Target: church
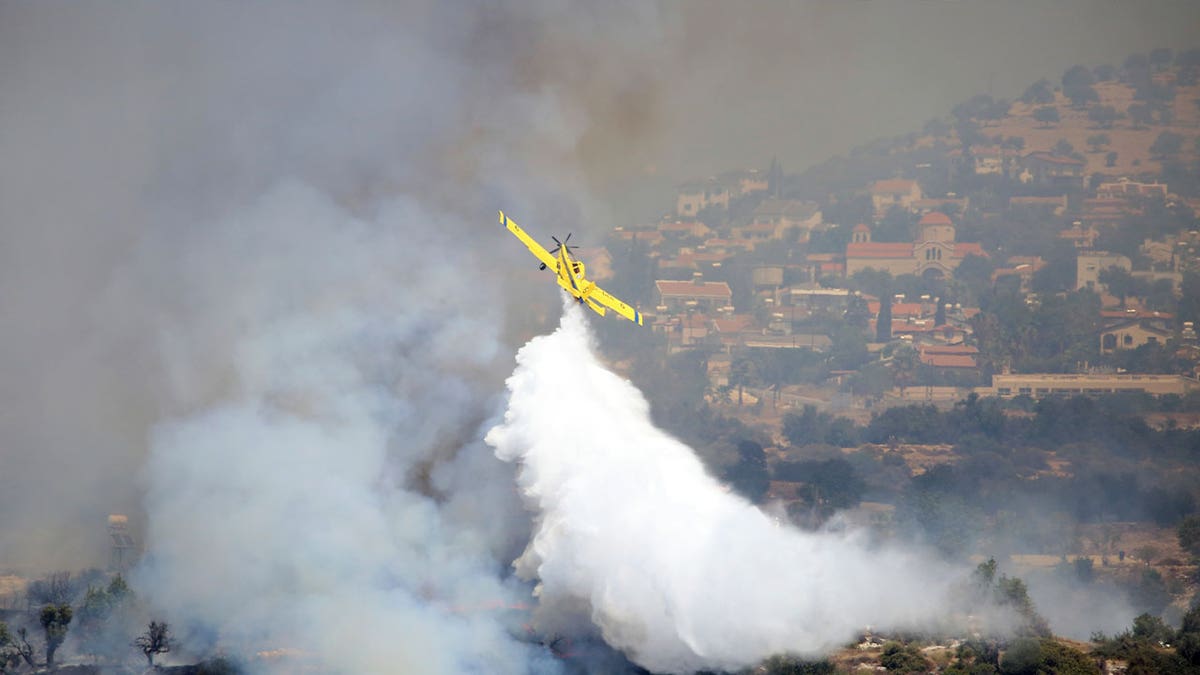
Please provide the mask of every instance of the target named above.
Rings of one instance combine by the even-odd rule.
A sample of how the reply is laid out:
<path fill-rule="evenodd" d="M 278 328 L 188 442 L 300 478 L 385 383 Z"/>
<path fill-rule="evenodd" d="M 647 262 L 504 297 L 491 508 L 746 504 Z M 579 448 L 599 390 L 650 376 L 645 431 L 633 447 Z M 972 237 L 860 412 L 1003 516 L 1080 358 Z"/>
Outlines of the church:
<path fill-rule="evenodd" d="M 871 228 L 863 223 L 853 229 L 851 242 L 846 245 L 846 274 L 850 276 L 861 270 L 869 268 L 889 272 L 894 276 L 909 274 L 937 277 L 951 276 L 953 271 L 967 255 L 987 256 L 978 242 L 956 242 L 956 230 L 949 216 L 939 212 L 932 212 L 923 216 L 918 224 L 916 240 L 912 242 L 875 242 L 871 240 Z"/>

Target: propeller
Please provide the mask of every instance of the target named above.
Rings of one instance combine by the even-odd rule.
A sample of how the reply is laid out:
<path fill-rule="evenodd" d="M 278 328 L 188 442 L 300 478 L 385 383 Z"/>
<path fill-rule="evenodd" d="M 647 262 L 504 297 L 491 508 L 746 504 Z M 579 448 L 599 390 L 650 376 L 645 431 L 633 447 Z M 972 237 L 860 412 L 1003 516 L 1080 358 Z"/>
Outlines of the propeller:
<path fill-rule="evenodd" d="M 556 247 L 548 252 L 552 255 L 557 255 L 560 249 L 565 247 L 565 249 L 568 255 L 572 254 L 572 250 L 569 243 L 572 233 L 569 233 L 562 242 L 552 235 L 551 239 L 555 242 Z M 546 265 L 542 264 L 539 268 L 541 270 L 546 270 Z"/>
<path fill-rule="evenodd" d="M 571 249 L 569 245 L 569 241 L 573 233 L 568 233 L 567 237 L 561 242 L 555 237 L 551 237 L 556 244 L 556 247 L 549 252 L 552 254 L 557 254 L 561 247 L 566 247 L 566 251 L 569 255 L 571 253 Z"/>

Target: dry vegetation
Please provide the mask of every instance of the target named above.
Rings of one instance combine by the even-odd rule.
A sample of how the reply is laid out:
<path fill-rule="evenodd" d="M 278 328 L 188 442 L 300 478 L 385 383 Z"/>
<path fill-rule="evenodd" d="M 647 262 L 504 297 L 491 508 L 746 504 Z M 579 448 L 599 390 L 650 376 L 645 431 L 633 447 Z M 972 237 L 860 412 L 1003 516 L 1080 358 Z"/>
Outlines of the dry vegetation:
<path fill-rule="evenodd" d="M 1034 120 L 1033 111 L 1041 105 L 1015 102 L 1010 109 L 1009 116 L 995 123 L 990 123 L 982 129 L 986 134 L 1021 137 L 1025 139 L 1025 151 L 1048 151 L 1061 140 L 1066 139 L 1087 160 L 1086 173 L 1129 174 L 1161 171 L 1161 162 L 1152 158 L 1149 148 L 1162 131 L 1172 131 L 1186 138 L 1181 156 L 1185 159 L 1194 158 L 1194 139 L 1200 135 L 1200 85 L 1177 88 L 1172 107 L 1174 121 L 1169 125 L 1156 124 L 1150 127 L 1135 128 L 1128 115 L 1114 123 L 1110 129 L 1102 129 L 1089 119 L 1087 109 L 1072 108 L 1070 101 L 1060 91 L 1054 94 L 1061 121 L 1048 126 Z M 1131 104 L 1135 103 L 1133 87 L 1115 81 L 1095 83 L 1094 88 L 1100 99 L 1095 105 L 1111 106 L 1124 115 Z M 1102 133 L 1110 137 L 1111 143 L 1100 152 L 1090 152 L 1086 138 Z M 1106 167 L 1105 156 L 1110 151 L 1118 153 L 1114 167 Z"/>

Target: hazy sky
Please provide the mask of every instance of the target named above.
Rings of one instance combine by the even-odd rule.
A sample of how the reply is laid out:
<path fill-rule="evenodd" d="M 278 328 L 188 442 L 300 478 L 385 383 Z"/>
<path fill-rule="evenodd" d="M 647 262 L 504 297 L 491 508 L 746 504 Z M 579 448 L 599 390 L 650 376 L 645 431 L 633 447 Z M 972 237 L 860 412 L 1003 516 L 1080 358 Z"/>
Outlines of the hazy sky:
<path fill-rule="evenodd" d="M 668 31 L 680 30 L 677 93 L 668 115 L 675 140 L 674 162 L 664 160 L 663 166 L 698 172 L 740 164 L 765 165 L 776 152 L 788 170 L 798 170 L 875 137 L 905 133 L 918 128 L 931 117 L 945 115 L 953 105 L 979 92 L 1007 98 L 1019 96 L 1027 85 L 1045 76 L 1056 83 L 1070 65 L 1120 64 L 1129 54 L 1163 46 L 1178 50 L 1200 46 L 1200 3 L 1188 0 L 1148 2 L 934 0 L 903 2 L 875 1 L 727 3 L 705 2 L 666 5 L 681 12 Z"/>

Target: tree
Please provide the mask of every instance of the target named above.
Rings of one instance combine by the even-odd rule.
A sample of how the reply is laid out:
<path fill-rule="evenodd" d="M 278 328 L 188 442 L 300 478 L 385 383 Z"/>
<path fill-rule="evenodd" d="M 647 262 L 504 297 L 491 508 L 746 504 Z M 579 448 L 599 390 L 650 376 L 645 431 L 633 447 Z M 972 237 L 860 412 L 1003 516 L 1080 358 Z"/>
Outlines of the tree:
<path fill-rule="evenodd" d="M 173 637 L 166 622 L 151 621 L 146 632 L 135 639 L 133 643 L 146 657 L 150 667 L 154 666 L 154 657 L 159 654 L 170 652 L 173 642 Z"/>
<path fill-rule="evenodd" d="M 1177 133 L 1163 130 L 1149 148 L 1152 155 L 1162 158 L 1176 154 L 1181 150 L 1184 140 L 1183 136 Z"/>
<path fill-rule="evenodd" d="M 724 478 L 736 492 L 752 502 L 757 503 L 763 498 L 769 488 L 769 474 L 766 464 L 766 457 L 761 444 L 751 440 L 742 440 L 737 443 L 738 462 L 725 470 Z"/>
<path fill-rule="evenodd" d="M 880 659 L 880 663 L 888 672 L 909 673 L 925 673 L 930 671 L 930 664 L 915 645 L 910 644 L 906 645 L 893 641 L 885 644 Z"/>
<path fill-rule="evenodd" d="M 1116 68 L 1110 64 L 1103 64 L 1093 69 L 1093 74 L 1096 81 L 1101 82 L 1113 81 L 1116 78 L 1117 74 Z"/>
<path fill-rule="evenodd" d="M 132 597 L 132 592 L 121 575 L 116 575 L 107 586 L 88 587 L 83 602 L 77 609 L 75 622 L 80 648 L 87 653 L 92 654 L 98 661 L 101 657 L 112 658 L 118 655 L 112 651 L 115 644 L 114 635 L 124 627 L 124 616 L 120 615 Z"/>
<path fill-rule="evenodd" d="M 6 623 L 0 622 L 0 673 L 6 673 L 20 665 L 21 657 Z"/>
<path fill-rule="evenodd" d="M 1095 106 L 1088 111 L 1088 115 L 1090 120 L 1102 128 L 1107 129 L 1111 129 L 1114 122 L 1121 118 L 1121 114 L 1112 106 Z"/>
<path fill-rule="evenodd" d="M 1126 112 L 1132 123 L 1134 128 L 1143 128 L 1153 123 L 1153 115 L 1152 110 L 1148 105 L 1140 103 L 1129 104 Z"/>
<path fill-rule="evenodd" d="M 1062 85 L 1064 89 L 1074 86 L 1089 86 L 1095 83 L 1094 77 L 1090 69 L 1081 65 L 1075 65 L 1066 71 L 1062 77 Z"/>
<path fill-rule="evenodd" d="M 42 607 L 39 618 L 45 637 L 46 667 L 53 669 L 55 653 L 65 639 L 73 614 L 72 608 L 67 604 L 49 604 Z"/>
<path fill-rule="evenodd" d="M 1119 266 L 1111 266 L 1100 271 L 1098 278 L 1101 284 L 1105 286 L 1108 292 L 1120 298 L 1121 308 L 1124 309 L 1127 297 L 1135 293 L 1135 280 L 1130 272 Z"/>
<path fill-rule="evenodd" d="M 832 663 L 826 660 L 818 661 L 804 661 L 792 656 L 776 655 L 765 660 L 754 672 L 766 675 L 832 675 L 836 672 L 835 667 Z"/>
<path fill-rule="evenodd" d="M 1071 100 L 1073 107 L 1080 108 L 1084 107 L 1088 104 L 1100 101 L 1097 91 L 1090 85 L 1076 85 L 1078 86 L 1064 87 L 1063 92 L 1065 96 Z"/>
<path fill-rule="evenodd" d="M 1028 87 L 1022 95 L 1020 99 L 1023 103 L 1030 104 L 1048 104 L 1053 103 L 1055 99 L 1053 89 L 1051 83 L 1047 80 L 1043 78 Z"/>
<path fill-rule="evenodd" d="M 1183 616 L 1177 642 L 1178 654 L 1193 666 L 1200 666 L 1200 601 L 1196 601 L 1187 613 Z"/>
<path fill-rule="evenodd" d="M 29 642 L 26 628 L 22 627 L 17 630 L 17 640 L 13 642 L 12 649 L 21 660 L 25 661 L 30 668 L 36 669 L 37 665 L 34 660 L 34 650 L 32 646 Z"/>
<path fill-rule="evenodd" d="M 1100 152 L 1104 146 L 1109 145 L 1111 141 L 1110 137 L 1105 134 L 1095 134 L 1090 136 L 1085 140 L 1090 147 L 1092 152 Z"/>
<path fill-rule="evenodd" d="M 1111 151 L 1106 154 L 1105 159 L 1105 163 L 1106 167 L 1114 167 L 1118 158 L 1118 153 L 1114 151 Z"/>
<path fill-rule="evenodd" d="M 69 572 L 56 572 L 33 582 L 29 586 L 26 593 L 30 601 L 38 605 L 52 605 L 69 604 L 74 600 L 76 592 L 76 586 Z"/>
<path fill-rule="evenodd" d="M 891 330 L 892 318 L 891 296 L 889 292 L 880 297 L 880 309 L 877 316 L 876 331 L 876 342 L 887 342 L 891 340 L 892 334 Z"/>
<path fill-rule="evenodd" d="M 1066 157 L 1072 156 L 1074 153 L 1074 147 L 1067 139 L 1063 138 L 1058 141 L 1052 149 L 1053 154 Z"/>
<path fill-rule="evenodd" d="M 1151 50 L 1148 60 L 1151 66 L 1158 70 L 1165 68 L 1171 64 L 1173 59 L 1173 51 L 1169 48 L 1160 48 L 1162 47 Z"/>
<path fill-rule="evenodd" d="M 1035 120 L 1042 123 L 1044 128 L 1049 128 L 1052 124 L 1060 122 L 1060 115 L 1057 108 L 1053 106 L 1043 106 L 1036 109 L 1033 114 Z"/>
<path fill-rule="evenodd" d="M 1175 631 L 1163 621 L 1159 616 L 1144 613 L 1134 618 L 1131 634 L 1136 638 L 1150 641 L 1154 643 L 1167 643 L 1173 640 Z"/>

